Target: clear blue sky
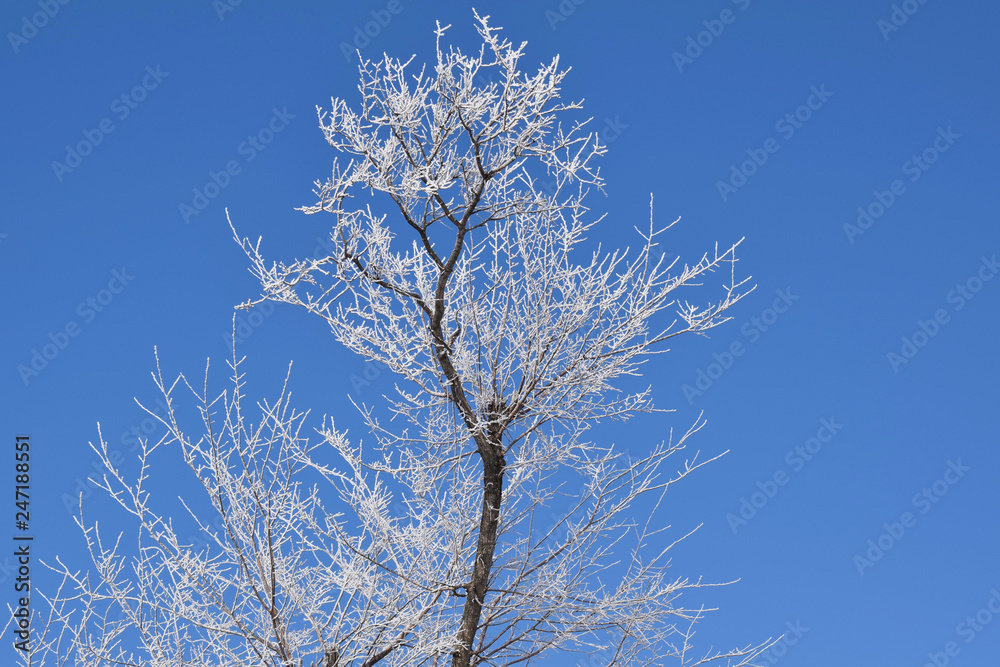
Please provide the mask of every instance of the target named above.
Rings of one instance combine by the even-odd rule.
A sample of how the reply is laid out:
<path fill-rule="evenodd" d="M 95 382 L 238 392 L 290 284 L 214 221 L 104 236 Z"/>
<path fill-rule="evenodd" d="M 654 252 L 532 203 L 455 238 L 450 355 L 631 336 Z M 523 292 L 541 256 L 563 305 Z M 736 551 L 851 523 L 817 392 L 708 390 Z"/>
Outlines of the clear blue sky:
<path fill-rule="evenodd" d="M 646 223 L 651 192 L 659 223 L 682 217 L 665 250 L 694 261 L 703 249 L 745 237 L 739 266 L 758 287 L 708 339 L 681 340 L 644 367 L 660 407 L 677 410 L 603 433 L 639 453 L 671 426 L 683 430 L 702 409 L 709 422 L 695 444 L 707 453 L 731 452 L 672 492 L 665 516 L 678 532 L 705 525 L 674 553 L 675 574 L 741 582 L 694 599 L 721 607 L 698 636 L 705 642 L 746 643 L 795 628 L 775 664 L 812 666 L 942 664 L 992 666 L 1000 655 L 999 314 L 997 21 L 996 3 L 714 0 L 700 3 L 522 2 L 477 3 L 513 42 L 528 41 L 525 69 L 561 54 L 567 98 L 581 98 L 610 147 L 601 169 L 609 184 L 589 205 L 608 217 L 592 238 L 614 245 L 632 244 L 632 225 Z M 225 206 L 244 235 L 263 235 L 270 258 L 311 255 L 327 221 L 292 210 L 313 202 L 312 181 L 328 177 L 333 155 L 317 127 L 315 108 L 337 95 L 356 100 L 356 68 L 344 49 L 375 16 L 391 17 L 363 49 L 365 56 L 432 57 L 434 19 L 453 24 L 449 38 L 466 48 L 477 45 L 470 3 L 402 0 L 355 3 L 246 1 L 222 13 L 211 0 L 147 3 L 8 0 L 0 9 L 5 138 L 0 179 L 5 214 L 0 219 L 0 298 L 3 479 L 12 480 L 14 435 L 30 433 L 34 448 L 32 514 L 35 555 L 79 554 L 81 542 L 64 502 L 91 470 L 97 425 L 121 452 L 145 417 L 131 397 L 153 403 L 153 345 L 158 346 L 165 373 L 199 376 L 211 356 L 221 389 L 232 306 L 259 292 L 224 218 Z M 239 350 L 248 356 L 252 395 L 273 395 L 291 358 L 296 406 L 334 415 L 356 438 L 362 431 L 347 395 L 371 402 L 393 385 L 386 372 L 363 384 L 364 362 L 342 350 L 317 318 L 282 306 L 259 316 Z M 0 600 L 13 600 L 10 559 L 0 558 Z M 160 490 L 175 495 L 176 471 L 164 462 Z M 0 539 L 14 533 L 11 493 Z"/>

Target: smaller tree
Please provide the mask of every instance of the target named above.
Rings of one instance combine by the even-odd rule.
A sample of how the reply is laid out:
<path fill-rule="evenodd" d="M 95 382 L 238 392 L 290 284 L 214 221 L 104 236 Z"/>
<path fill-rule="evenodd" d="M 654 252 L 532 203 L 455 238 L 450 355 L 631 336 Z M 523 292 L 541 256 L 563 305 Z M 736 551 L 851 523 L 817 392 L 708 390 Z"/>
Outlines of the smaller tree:
<path fill-rule="evenodd" d="M 246 415 L 241 359 L 232 351 L 232 393 L 196 390 L 182 376 L 168 384 L 157 366 L 156 381 L 167 405 L 166 436 L 157 443 L 142 442 L 138 480 L 129 482 L 113 465 L 103 437 L 95 448 L 108 470 L 101 486 L 136 520 L 138 555 L 131 558 L 79 517 L 97 574 L 93 579 L 57 562 L 65 585 L 51 600 L 47 633 L 33 655 L 56 664 L 201 665 L 518 665 L 555 651 L 591 655 L 593 665 L 749 664 L 767 645 L 694 654 L 691 637 L 707 609 L 680 605 L 679 594 L 710 584 L 668 575 L 668 553 L 677 543 L 650 514 L 638 522 L 632 510 L 645 497 L 659 510 L 667 488 L 707 462 L 694 453 L 669 476 L 661 468 L 705 424 L 700 418 L 679 437 L 671 436 L 637 457 L 583 439 L 596 422 L 655 412 L 649 391 L 618 393 L 611 381 L 639 372 L 640 363 L 675 335 L 703 333 L 723 322 L 746 282 L 734 280 L 735 245 L 680 268 L 655 251 L 663 230 L 649 224 L 638 252 L 595 253 L 579 264 L 577 248 L 593 225 L 582 199 L 603 181 L 591 161 L 606 150 L 579 122 L 566 131 L 556 117 L 581 106 L 559 102 L 558 58 L 528 77 L 517 68 L 525 44 L 516 49 L 476 14 L 483 45 L 477 57 L 442 49 L 440 25 L 434 74 L 407 75 L 408 60 L 361 61 L 361 111 L 336 98 L 319 123 L 330 145 L 354 158 L 317 187 L 318 203 L 303 210 L 333 214 L 330 255 L 269 266 L 256 245 L 240 239 L 267 299 L 297 305 L 323 318 L 346 348 L 386 366 L 401 379 L 387 411 L 408 425 L 391 429 L 372 406 L 359 408 L 376 446 L 353 444 L 324 417 L 318 443 L 302 435 L 307 415 L 290 407 L 287 386 L 253 424 Z M 183 541 L 144 487 L 154 451 L 174 442 L 206 494 L 215 522 L 192 510 L 205 539 L 201 546 Z M 719 301 L 701 307 L 677 298 L 675 291 L 692 287 L 721 267 L 729 273 Z M 191 438 L 178 420 L 174 402 L 181 383 L 198 398 L 202 434 Z M 385 195 L 397 222 L 350 202 L 358 187 Z M 574 475 L 582 490 L 561 505 Z M 651 324 L 670 309 L 677 317 L 655 327 Z M 539 169 L 555 184 L 541 188 Z"/>

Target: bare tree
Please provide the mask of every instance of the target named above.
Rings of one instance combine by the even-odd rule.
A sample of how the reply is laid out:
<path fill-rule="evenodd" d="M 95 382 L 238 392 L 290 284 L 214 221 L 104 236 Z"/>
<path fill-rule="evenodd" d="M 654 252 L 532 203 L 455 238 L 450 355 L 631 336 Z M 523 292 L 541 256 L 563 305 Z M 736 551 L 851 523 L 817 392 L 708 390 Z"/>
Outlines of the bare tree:
<path fill-rule="evenodd" d="M 352 159 L 317 186 L 318 202 L 304 212 L 333 214 L 331 255 L 269 265 L 256 244 L 238 237 L 264 290 L 259 299 L 300 305 L 325 320 L 339 342 L 367 359 L 382 363 L 400 379 L 385 411 L 408 425 L 385 424 L 376 408 L 358 406 L 377 446 L 353 444 L 324 417 L 318 442 L 302 434 L 307 415 L 291 408 L 287 386 L 253 425 L 246 414 L 241 360 L 232 352 L 233 391 L 209 396 L 207 373 L 203 389 L 155 374 L 167 406 L 165 438 L 143 444 L 139 477 L 131 482 L 114 465 L 103 437 L 95 448 L 109 471 L 101 484 L 137 520 L 137 557 L 79 517 L 97 572 L 88 576 L 57 562 L 65 583 L 51 601 L 49 619 L 34 659 L 60 664 L 197 665 L 511 665 L 536 663 L 544 653 L 587 654 L 593 665 L 748 665 L 767 645 L 694 653 L 692 637 L 707 608 L 682 606 L 680 593 L 712 584 L 667 576 L 668 554 L 677 543 L 653 515 L 637 521 L 632 508 L 644 497 L 658 509 L 669 486 L 710 461 L 693 454 L 668 475 L 662 467 L 705 422 L 701 420 L 636 457 L 583 439 L 593 423 L 654 412 L 650 389 L 624 394 L 611 385 L 616 378 L 639 375 L 640 364 L 676 335 L 701 334 L 727 320 L 724 312 L 746 293 L 734 274 L 735 246 L 703 256 L 695 264 L 668 263 L 657 249 L 664 228 L 636 228 L 639 251 L 595 252 L 579 264 L 579 245 L 594 225 L 582 200 L 603 182 L 592 162 L 606 150 L 581 122 L 557 122 L 582 106 L 561 101 L 558 57 L 529 76 L 518 69 L 525 43 L 515 48 L 476 14 L 483 46 L 475 57 L 440 46 L 446 29 L 438 24 L 434 73 L 391 58 L 361 62 L 359 111 L 337 98 L 319 118 L 326 140 Z M 175 442 L 206 493 L 216 520 L 198 519 L 206 544 L 185 543 L 167 516 L 156 513 L 144 484 L 154 451 Z M 678 296 L 721 268 L 727 277 L 717 301 L 697 306 Z M 181 386 L 196 395 L 202 421 L 198 438 L 187 435 L 174 404 Z M 383 194 L 391 216 L 351 202 L 359 188 Z"/>

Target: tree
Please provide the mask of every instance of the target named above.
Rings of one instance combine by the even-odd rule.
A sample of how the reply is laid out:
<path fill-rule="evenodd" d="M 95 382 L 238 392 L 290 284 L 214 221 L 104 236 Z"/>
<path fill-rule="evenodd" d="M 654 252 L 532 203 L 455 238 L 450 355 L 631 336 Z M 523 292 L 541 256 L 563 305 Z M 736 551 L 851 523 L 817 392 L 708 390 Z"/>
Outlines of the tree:
<path fill-rule="evenodd" d="M 235 345 L 231 362 L 234 390 L 214 396 L 181 377 L 168 383 L 157 363 L 156 382 L 165 399 L 167 435 L 157 443 L 143 442 L 139 477 L 129 482 L 113 463 L 103 436 L 96 447 L 108 471 L 101 485 L 137 522 L 138 556 L 128 556 L 79 515 L 97 576 L 80 574 L 57 560 L 64 586 L 51 598 L 46 633 L 36 649 L 35 663 L 178 665 L 527 665 L 546 652 L 586 653 L 596 665 L 749 664 L 767 645 L 694 654 L 691 638 L 706 609 L 679 605 L 680 593 L 711 584 L 667 576 L 669 549 L 652 515 L 637 522 L 630 510 L 643 497 L 659 508 L 668 487 L 707 463 L 694 454 L 669 476 L 661 468 L 705 423 L 703 419 L 637 457 L 583 439 L 592 424 L 655 412 L 650 391 L 619 393 L 611 381 L 639 374 L 640 364 L 674 336 L 703 333 L 727 320 L 726 311 L 743 296 L 745 281 L 735 280 L 735 245 L 680 267 L 657 251 L 663 228 L 638 229 L 639 251 L 596 252 L 578 264 L 579 246 L 602 217 L 589 221 L 583 198 L 604 183 L 592 161 L 606 152 L 595 134 L 584 134 L 585 122 L 558 122 L 582 104 L 561 102 L 558 57 L 529 77 L 517 68 L 525 43 L 515 48 L 476 13 L 483 45 L 476 57 L 440 46 L 447 27 L 438 26 L 434 74 L 386 56 L 381 62 L 361 60 L 360 110 L 337 98 L 318 120 L 329 145 L 352 158 L 316 187 L 318 202 L 303 212 L 333 214 L 330 255 L 269 265 L 256 244 L 236 235 L 263 290 L 243 308 L 268 300 L 300 306 L 326 320 L 338 342 L 369 360 L 382 363 L 400 379 L 385 410 L 410 426 L 393 430 L 372 406 L 358 406 L 377 447 L 353 444 L 324 417 L 318 443 L 302 435 L 308 414 L 291 408 L 287 385 L 253 425 L 245 413 L 244 378 Z M 168 517 L 156 512 L 144 483 L 155 451 L 175 442 L 202 486 L 217 520 L 198 519 L 204 542 L 181 540 Z M 699 307 L 677 296 L 720 268 L 729 272 L 718 300 Z M 190 437 L 174 404 L 182 384 L 198 398 L 200 437 Z M 383 196 L 391 216 L 351 202 L 360 188 Z M 566 475 L 581 479 L 581 492 L 566 495 Z M 549 524 L 544 518 L 563 497 L 570 501 Z"/>

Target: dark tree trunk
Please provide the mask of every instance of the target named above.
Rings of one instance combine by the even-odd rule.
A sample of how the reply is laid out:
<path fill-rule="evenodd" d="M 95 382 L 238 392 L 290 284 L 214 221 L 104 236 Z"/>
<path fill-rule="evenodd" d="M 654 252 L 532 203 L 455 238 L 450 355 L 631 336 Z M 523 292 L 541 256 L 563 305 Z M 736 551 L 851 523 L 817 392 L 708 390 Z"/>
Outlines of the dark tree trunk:
<path fill-rule="evenodd" d="M 467 596 L 458 638 L 460 644 L 453 656 L 452 667 L 470 667 L 474 643 L 484 603 L 498 537 L 498 532 L 503 486 L 503 477 L 505 464 L 502 446 L 499 440 L 491 437 L 487 454 L 482 457 L 484 469 L 483 480 L 484 490 L 476 556 L 470 583 L 467 588 Z M 490 436 L 500 436 L 491 432 Z"/>

